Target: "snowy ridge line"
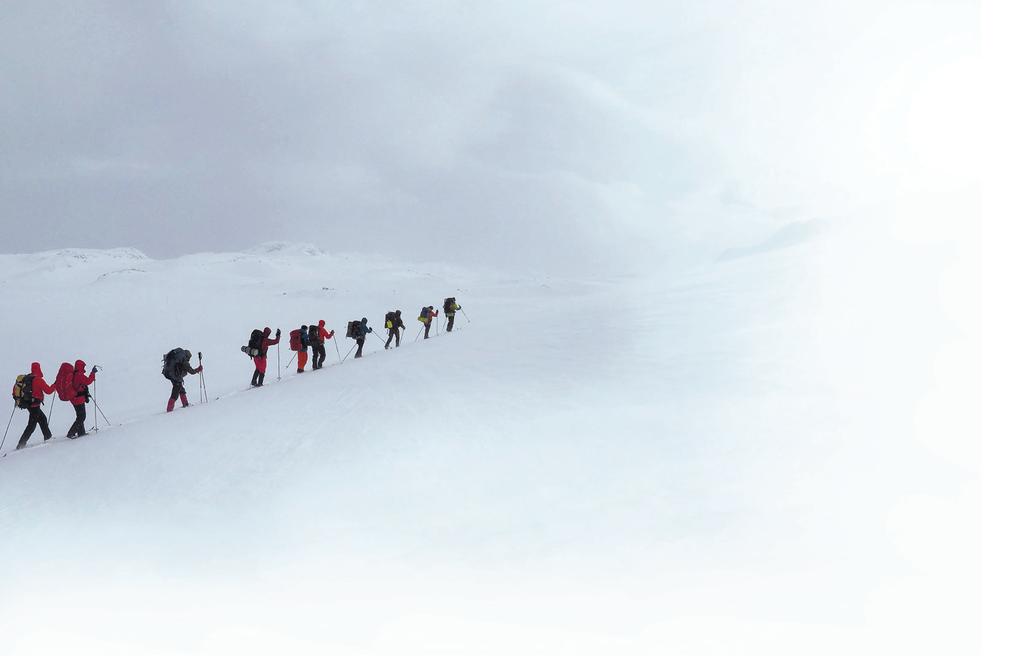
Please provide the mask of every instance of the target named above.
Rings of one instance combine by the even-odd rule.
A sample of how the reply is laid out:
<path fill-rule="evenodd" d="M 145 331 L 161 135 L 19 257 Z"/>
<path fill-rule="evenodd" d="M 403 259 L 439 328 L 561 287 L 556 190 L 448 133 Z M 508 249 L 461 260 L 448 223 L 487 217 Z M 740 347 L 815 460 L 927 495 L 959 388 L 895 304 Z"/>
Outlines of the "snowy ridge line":
<path fill-rule="evenodd" d="M 106 427 L 91 429 L 90 432 L 94 434 L 106 429 L 127 426 L 147 421 L 159 415 L 166 415 L 172 412 L 209 404 L 215 401 L 226 400 L 249 392 L 259 388 L 251 387 L 234 390 L 215 396 L 211 399 L 192 403 L 174 411 L 162 411 L 112 423 Z M 10 452 L 27 450 L 52 445 L 59 437 L 54 434 L 49 440 L 33 444 L 27 444 L 22 448 L 0 452 L 0 459 L 7 457 Z M 282 375 L 275 379 L 275 383 L 289 382 L 299 378 L 298 371 L 288 375 Z M 341 368 L 348 359 L 356 359 L 345 356 L 341 361 L 325 365 L 322 369 Z M 436 339 L 447 336 L 463 328 L 457 327 L 450 332 L 440 327 L 434 338 Z M 365 352 L 361 359 L 388 351 L 380 350 Z M 418 342 L 422 338 L 418 336 L 411 342 L 407 342 L 407 346 Z M 61 441 L 78 440 L 65 437 Z M 51 401 L 51 414 L 53 405 L 56 401 Z M 335 348 L 340 355 L 340 347 Z M 397 346 L 392 350 L 397 350 L 401 346 Z M 352 349 L 357 346 L 353 342 Z M 52 398 L 57 399 L 56 393 Z M 0 445 L 0 450 L 4 447 Z M 44 403 L 39 406 L 43 407 Z"/>

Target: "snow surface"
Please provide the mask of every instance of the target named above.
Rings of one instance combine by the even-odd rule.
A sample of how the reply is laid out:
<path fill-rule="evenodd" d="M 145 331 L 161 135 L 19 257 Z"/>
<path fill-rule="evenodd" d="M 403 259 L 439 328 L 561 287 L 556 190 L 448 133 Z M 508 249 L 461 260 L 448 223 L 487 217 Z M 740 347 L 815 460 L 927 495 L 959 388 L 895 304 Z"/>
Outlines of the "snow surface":
<path fill-rule="evenodd" d="M 62 401 L 53 406 L 54 441 L 0 458 L 0 653 L 207 652 L 380 654 L 964 653 L 978 647 L 978 497 L 970 389 L 974 369 L 958 359 L 967 339 L 941 304 L 940 270 L 904 271 L 905 246 L 828 230 L 792 235 L 705 266 L 666 265 L 643 276 L 571 281 L 463 270 L 446 264 L 398 265 L 380 257 L 327 254 L 310 245 L 268 244 L 243 252 L 153 260 L 132 249 L 78 250 L 0 256 L 5 305 L 0 374 L 11 378 L 39 360 L 51 381 L 61 360 L 101 364 L 98 401 L 114 425 L 82 440 L 65 440 L 73 409 Z M 289 329 L 324 318 L 335 330 L 365 315 L 380 333 L 385 310 L 401 308 L 411 331 L 400 349 L 386 352 L 372 335 L 363 358 L 340 365 L 332 343 L 325 371 L 297 376 L 272 354 L 266 388 L 246 391 L 253 364 L 239 351 L 254 326 Z M 162 354 L 177 345 L 203 352 L 210 404 L 164 414 L 170 384 L 159 375 Z M 466 307 L 454 334 L 414 342 L 418 309 L 451 294 Z M 872 247 L 871 271 L 850 257 L 858 240 Z M 26 416 L 17 411 L 4 451 L 11 453 Z M 198 377 L 188 378 L 189 396 L 198 403 Z"/>

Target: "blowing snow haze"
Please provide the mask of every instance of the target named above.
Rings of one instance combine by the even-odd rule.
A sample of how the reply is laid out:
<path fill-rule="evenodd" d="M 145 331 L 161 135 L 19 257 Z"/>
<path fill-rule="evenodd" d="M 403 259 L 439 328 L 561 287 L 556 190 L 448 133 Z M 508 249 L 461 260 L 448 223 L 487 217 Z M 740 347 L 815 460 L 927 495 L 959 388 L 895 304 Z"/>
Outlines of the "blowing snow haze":
<path fill-rule="evenodd" d="M 635 259 L 711 257 L 730 246 L 758 241 L 789 221 L 839 213 L 855 193 L 857 202 L 960 174 L 970 136 L 947 129 L 965 116 L 965 70 L 976 49 L 976 8 L 972 3 L 516 2 L 290 2 L 256 3 L 162 2 L 6 2 L 0 10 L 0 221 L 7 253 L 76 246 L 134 246 L 155 257 L 247 247 L 267 240 L 308 241 L 330 250 L 365 251 L 418 259 L 458 255 L 461 261 L 566 271 L 625 266 Z"/>

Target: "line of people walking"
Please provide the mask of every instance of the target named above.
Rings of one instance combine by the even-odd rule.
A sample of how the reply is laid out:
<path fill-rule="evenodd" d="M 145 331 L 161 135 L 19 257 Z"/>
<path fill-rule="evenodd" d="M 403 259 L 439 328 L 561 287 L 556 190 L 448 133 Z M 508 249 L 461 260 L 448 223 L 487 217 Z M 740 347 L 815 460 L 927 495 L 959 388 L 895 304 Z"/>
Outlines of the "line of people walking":
<path fill-rule="evenodd" d="M 29 373 L 17 377 L 12 393 L 16 408 L 28 410 L 29 420 L 15 449 L 24 449 L 37 427 L 43 432 L 44 442 L 53 438 L 48 419 L 42 408 L 47 395 L 57 394 L 59 399 L 70 402 L 75 412 L 75 420 L 67 434 L 69 439 L 85 436 L 86 405 L 93 398 L 88 387 L 94 384 L 99 367 L 95 366 L 87 373 L 85 361 L 78 359 L 73 366 L 66 362 L 62 364 L 52 385 L 45 380 L 40 363 L 33 362 Z M 302 326 L 289 333 L 289 348 L 295 352 L 298 373 L 304 373 L 311 354 L 312 370 L 322 369 L 326 357 L 325 342 L 334 338 L 336 347 L 335 329 L 327 329 L 325 319 L 315 324 Z M 166 412 L 172 412 L 179 400 L 183 409 L 190 406 L 185 385 L 185 376 L 203 373 L 202 352 L 198 354 L 199 364 L 193 368 L 191 350 L 176 348 L 164 354 L 162 374 L 171 384 L 171 393 L 166 405 Z M 248 343 L 240 349 L 253 360 L 254 368 L 250 382 L 252 389 L 264 386 L 269 349 L 281 342 L 282 333 L 279 327 L 271 337 L 271 327 L 252 330 Z M 402 319 L 402 311 L 397 309 L 386 313 L 383 324 L 389 335 L 384 342 L 385 351 L 399 347 L 406 327 Z M 361 320 L 348 323 L 345 336 L 354 340 L 355 359 L 362 358 L 366 337 L 374 331 L 364 316 Z M 419 318 L 424 339 L 428 339 L 432 322 L 438 315 L 433 306 L 422 307 Z M 455 313 L 461 309 L 452 296 L 444 300 L 443 311 L 447 319 L 447 332 L 453 331 Z M 201 388 L 204 392 L 205 384 L 200 375 Z"/>

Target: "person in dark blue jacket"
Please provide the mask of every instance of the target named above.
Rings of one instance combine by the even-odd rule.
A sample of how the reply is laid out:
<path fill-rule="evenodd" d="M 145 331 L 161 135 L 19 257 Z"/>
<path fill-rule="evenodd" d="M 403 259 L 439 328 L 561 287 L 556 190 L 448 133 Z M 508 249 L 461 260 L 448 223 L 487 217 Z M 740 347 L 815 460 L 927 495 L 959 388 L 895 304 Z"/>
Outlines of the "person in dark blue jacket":
<path fill-rule="evenodd" d="M 372 333 L 372 328 L 367 326 L 368 319 L 364 317 L 361 319 L 356 341 L 358 348 L 354 358 L 358 358 L 362 357 L 362 352 L 366 337 L 367 334 Z"/>

